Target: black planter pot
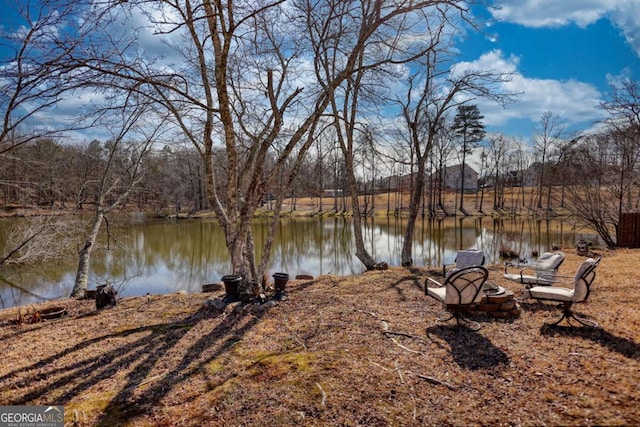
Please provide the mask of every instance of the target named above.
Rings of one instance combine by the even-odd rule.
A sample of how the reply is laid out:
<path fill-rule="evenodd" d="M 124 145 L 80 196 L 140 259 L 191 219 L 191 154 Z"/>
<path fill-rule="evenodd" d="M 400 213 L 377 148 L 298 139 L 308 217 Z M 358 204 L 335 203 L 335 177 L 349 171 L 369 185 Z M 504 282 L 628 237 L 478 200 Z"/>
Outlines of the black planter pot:
<path fill-rule="evenodd" d="M 233 299 L 238 299 L 239 293 L 238 286 L 242 279 L 241 275 L 226 275 L 221 278 L 225 288 L 225 294 L 229 297 Z"/>
<path fill-rule="evenodd" d="M 274 285 L 276 293 L 276 294 L 280 294 L 284 292 L 287 283 L 289 279 L 289 275 L 286 273 L 275 273 L 274 275 L 273 273 Z"/>

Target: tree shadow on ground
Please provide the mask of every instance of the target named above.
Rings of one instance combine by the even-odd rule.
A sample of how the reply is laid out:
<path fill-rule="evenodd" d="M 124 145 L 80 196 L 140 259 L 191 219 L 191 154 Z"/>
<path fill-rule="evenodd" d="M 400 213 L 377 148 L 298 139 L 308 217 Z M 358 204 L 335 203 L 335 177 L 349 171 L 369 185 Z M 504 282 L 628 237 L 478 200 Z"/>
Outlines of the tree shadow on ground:
<path fill-rule="evenodd" d="M 424 278 L 419 277 L 414 275 L 408 275 L 402 277 L 395 281 L 389 284 L 388 288 L 395 290 L 399 297 L 401 301 L 408 300 L 407 292 L 408 291 L 401 286 L 404 283 L 409 283 L 410 285 L 409 289 L 413 289 L 417 290 L 422 294 L 424 294 Z"/>
<path fill-rule="evenodd" d="M 510 363 L 508 355 L 497 347 L 488 339 L 484 335 L 470 330 L 464 327 L 450 326 L 432 326 L 427 328 L 427 336 L 436 336 L 449 344 L 454 361 L 460 366 L 466 368 L 473 370 L 489 369 Z"/>
<path fill-rule="evenodd" d="M 211 318 L 211 313 L 204 310 L 176 321 L 128 329 L 85 340 L 25 367 L 19 368 L 0 377 L 0 383 L 21 385 L 27 384 L 31 390 L 24 394 L 16 395 L 15 399 L 4 404 L 15 405 L 31 404 L 46 399 L 54 399 L 56 404 L 65 405 L 87 393 L 101 382 L 108 383 L 126 371 L 126 382 L 107 403 L 95 425 L 108 426 L 121 424 L 133 417 L 149 413 L 175 386 L 202 371 L 204 365 L 225 352 L 259 321 L 259 317 L 250 315 L 243 310 L 237 310 L 226 316 L 207 333 L 182 347 L 176 347 L 194 326 L 204 319 Z M 178 363 L 169 363 L 166 358 L 169 352 L 177 352 Z M 123 344 L 118 344 L 117 340 L 123 340 Z M 158 375 L 149 377 L 152 372 Z"/>
<path fill-rule="evenodd" d="M 258 317 L 250 316 L 246 313 L 236 313 L 236 316 L 229 316 L 207 334 L 202 336 L 185 351 L 179 363 L 160 379 L 141 392 L 133 393 L 140 384 L 143 379 L 147 378 L 151 370 L 159 361 L 173 343 L 157 352 L 140 361 L 137 368 L 130 372 L 127 383 L 111 401 L 105 410 L 98 426 L 112 426 L 114 420 L 123 420 L 148 413 L 178 384 L 185 382 L 191 377 L 201 372 L 206 365 L 230 349 L 259 321 Z M 242 324 L 241 317 L 248 317 L 248 321 Z M 205 350 L 214 348 L 212 352 L 205 352 Z"/>
<path fill-rule="evenodd" d="M 640 344 L 630 339 L 617 336 L 601 328 L 577 327 L 558 325 L 543 325 L 541 329 L 541 334 L 545 336 L 577 337 L 597 343 L 610 350 L 618 353 L 630 359 L 640 360 Z"/>

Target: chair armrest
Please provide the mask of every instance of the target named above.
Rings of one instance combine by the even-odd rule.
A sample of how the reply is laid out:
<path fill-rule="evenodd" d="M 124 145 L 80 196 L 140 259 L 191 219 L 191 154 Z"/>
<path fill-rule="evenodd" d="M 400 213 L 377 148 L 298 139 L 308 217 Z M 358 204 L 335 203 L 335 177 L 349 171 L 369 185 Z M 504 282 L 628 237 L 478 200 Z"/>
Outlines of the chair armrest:
<path fill-rule="evenodd" d="M 430 278 L 426 278 L 425 282 L 424 291 L 425 295 L 429 294 L 428 293 L 428 284 L 431 283 L 435 285 L 436 286 L 431 286 L 434 287 L 439 287 L 437 288 L 444 286 L 444 285 L 440 283 L 435 280 Z"/>
<path fill-rule="evenodd" d="M 527 265 L 525 266 L 521 264 L 517 266 L 521 268 L 518 273 L 520 276 L 522 284 L 523 282 L 524 284 L 524 276 L 530 276 L 537 277 L 538 275 L 535 266 L 531 265 Z M 532 274 L 525 274 L 526 272 L 530 272 Z M 513 266 L 516 267 L 516 265 Z M 505 271 L 506 273 L 506 268 Z"/>
<path fill-rule="evenodd" d="M 531 266 L 526 266 L 523 264 L 516 264 L 508 262 L 505 262 L 504 265 L 504 273 L 507 274 L 509 273 L 508 270 L 510 267 L 513 268 L 527 268 Z"/>
<path fill-rule="evenodd" d="M 436 287 L 441 287 L 445 285 L 431 278 L 426 278 L 426 280 L 425 285 L 428 282 L 430 282 L 436 285 Z"/>
<path fill-rule="evenodd" d="M 537 271 L 535 268 L 535 266 L 524 266 L 520 269 L 519 274 L 522 276 L 526 275 L 525 274 L 525 272 L 529 271 L 533 273 L 532 275 L 535 276 L 537 276 Z"/>

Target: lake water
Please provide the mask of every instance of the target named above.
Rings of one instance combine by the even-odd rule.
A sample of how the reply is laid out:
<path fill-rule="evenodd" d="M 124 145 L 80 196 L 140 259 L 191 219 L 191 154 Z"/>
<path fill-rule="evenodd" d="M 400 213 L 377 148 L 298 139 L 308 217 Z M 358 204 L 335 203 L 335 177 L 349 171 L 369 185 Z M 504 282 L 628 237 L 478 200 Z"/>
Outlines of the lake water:
<path fill-rule="evenodd" d="M 112 222 L 112 233 L 117 239 L 118 245 L 111 243 L 110 250 L 99 250 L 93 254 L 89 289 L 108 282 L 117 288 L 120 296 L 129 296 L 186 291 L 190 293 L 200 292 L 203 284 L 218 282 L 223 274 L 230 274 L 230 264 L 221 229 L 214 220 L 150 220 L 138 215 Z M 458 218 L 430 219 L 418 220 L 413 253 L 415 266 L 439 266 L 452 263 L 459 249 L 476 248 L 484 250 L 488 263 L 502 262 L 499 255 L 501 249 L 508 248 L 517 252 L 521 258 L 531 260 L 533 254 L 550 250 L 553 246 L 573 247 L 583 233 L 575 225 L 563 221 L 497 220 L 490 218 Z M 334 274 L 342 276 L 362 273 L 364 269 L 355 256 L 351 221 L 343 218 L 281 219 L 271 259 L 270 275 L 276 272 L 313 275 Z M 60 262 L 16 267 L 10 266 L 0 267 L 0 309 L 68 296 L 72 289 L 77 267 L 77 257 Z M 368 218 L 364 227 L 367 248 L 376 260 L 399 266 L 405 219 L 392 218 Z M 261 247 L 268 226 L 266 221 L 255 221 L 254 236 L 257 248 Z M 1 237 L 18 219 L 0 220 L 0 248 L 4 245 Z"/>

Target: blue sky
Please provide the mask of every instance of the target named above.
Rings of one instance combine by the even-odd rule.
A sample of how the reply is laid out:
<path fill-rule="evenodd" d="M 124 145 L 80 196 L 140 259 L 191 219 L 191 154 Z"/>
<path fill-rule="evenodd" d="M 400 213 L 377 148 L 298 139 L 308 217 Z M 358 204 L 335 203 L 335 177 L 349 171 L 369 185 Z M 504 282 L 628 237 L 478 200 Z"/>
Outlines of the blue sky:
<path fill-rule="evenodd" d="M 530 139 L 542 113 L 549 110 L 562 118 L 568 129 L 576 132 L 588 130 L 603 115 L 598 103 L 606 96 L 612 83 L 624 77 L 640 80 L 640 0 L 503 0 L 496 2 L 502 8 L 492 11 L 489 17 L 493 20 L 484 29 L 486 35 L 471 33 L 459 46 L 462 61 L 513 73 L 514 78 L 508 87 L 514 91 L 522 93 L 518 102 L 503 109 L 482 100 L 477 101 L 489 130 Z M 477 10 L 479 16 L 488 12 Z"/>

